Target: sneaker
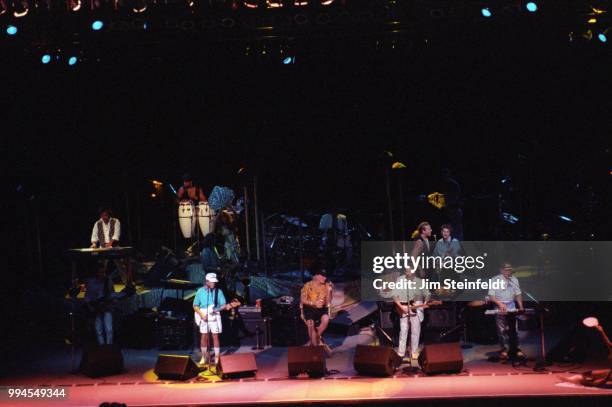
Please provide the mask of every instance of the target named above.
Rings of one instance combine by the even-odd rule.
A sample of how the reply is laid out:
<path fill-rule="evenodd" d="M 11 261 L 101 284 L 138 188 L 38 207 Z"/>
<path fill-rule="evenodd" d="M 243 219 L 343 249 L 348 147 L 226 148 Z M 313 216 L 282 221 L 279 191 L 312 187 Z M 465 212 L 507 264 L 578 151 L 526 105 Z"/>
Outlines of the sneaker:
<path fill-rule="evenodd" d="M 203 355 L 200 360 L 197 364 L 200 365 L 205 365 L 206 363 L 206 359 Z"/>
<path fill-rule="evenodd" d="M 412 353 L 412 355 L 411 355 L 413 360 L 418 360 L 419 356 L 419 355 L 418 351 L 417 353 Z"/>
<path fill-rule="evenodd" d="M 526 357 L 526 355 L 521 351 L 523 350 L 518 349 L 516 352 L 516 358 L 521 359 L 525 359 Z"/>
<path fill-rule="evenodd" d="M 505 360 L 509 358 L 508 351 L 506 348 L 504 348 L 500 350 L 500 354 L 499 355 L 500 359 Z"/>

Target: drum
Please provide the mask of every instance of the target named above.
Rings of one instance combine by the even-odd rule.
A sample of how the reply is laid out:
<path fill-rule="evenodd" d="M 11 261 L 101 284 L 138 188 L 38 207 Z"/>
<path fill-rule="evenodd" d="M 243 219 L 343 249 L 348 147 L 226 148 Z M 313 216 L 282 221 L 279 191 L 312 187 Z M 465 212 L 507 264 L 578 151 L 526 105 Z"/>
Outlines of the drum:
<path fill-rule="evenodd" d="M 184 238 L 190 238 L 194 236 L 195 232 L 196 222 L 194 206 L 192 202 L 187 200 L 179 202 L 178 213 L 179 225 Z"/>
<path fill-rule="evenodd" d="M 214 226 L 213 222 L 214 212 L 209 206 L 208 202 L 200 202 L 198 206 L 198 223 L 203 237 L 210 233 L 214 230 Z"/>

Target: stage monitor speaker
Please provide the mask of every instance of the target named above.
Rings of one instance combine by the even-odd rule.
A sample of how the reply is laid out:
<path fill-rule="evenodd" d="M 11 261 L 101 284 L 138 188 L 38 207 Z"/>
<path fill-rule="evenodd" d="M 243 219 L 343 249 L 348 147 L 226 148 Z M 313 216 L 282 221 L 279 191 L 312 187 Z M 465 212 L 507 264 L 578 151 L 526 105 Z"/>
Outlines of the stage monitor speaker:
<path fill-rule="evenodd" d="M 458 341 L 453 343 L 448 343 L 425 345 L 424 349 L 419 356 L 419 364 L 425 374 L 450 373 L 458 373 L 462 371 L 463 367 L 463 355 Z"/>
<path fill-rule="evenodd" d="M 366 376 L 391 376 L 401 363 L 401 357 L 396 353 L 392 347 L 382 346 L 372 346 L 358 345 L 355 352 L 354 359 L 354 367 L 358 374 Z"/>
<path fill-rule="evenodd" d="M 326 372 L 326 366 L 325 362 L 324 351 L 321 346 L 297 346 L 297 347 L 288 347 L 288 369 L 290 377 L 294 377 L 301 373 L 306 373 L 311 377 L 323 377 Z"/>
<path fill-rule="evenodd" d="M 197 366 L 189 356 L 159 354 L 154 371 L 158 378 L 164 380 L 188 380 L 198 375 L 199 369 Z"/>
<path fill-rule="evenodd" d="M 232 378 L 254 376 L 258 370 L 254 353 L 238 353 L 240 354 L 222 355 L 220 357 L 220 369 L 222 377 L 234 377 Z"/>
<path fill-rule="evenodd" d="M 106 376 L 123 373 L 124 369 L 124 365 L 122 353 L 119 347 L 115 345 L 102 345 L 93 347 L 84 350 L 80 365 L 80 371 L 90 377 L 97 377 Z"/>

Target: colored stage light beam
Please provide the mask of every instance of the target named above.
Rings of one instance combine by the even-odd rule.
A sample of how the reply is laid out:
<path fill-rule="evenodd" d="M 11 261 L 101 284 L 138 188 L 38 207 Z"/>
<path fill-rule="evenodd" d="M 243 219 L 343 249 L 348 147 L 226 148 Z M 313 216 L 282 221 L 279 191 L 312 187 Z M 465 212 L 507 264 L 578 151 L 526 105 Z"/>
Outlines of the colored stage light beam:
<path fill-rule="evenodd" d="M 528 11 L 532 13 L 533 13 L 537 12 L 538 8 L 538 6 L 536 2 L 527 2 L 526 6 L 525 6 Z"/>

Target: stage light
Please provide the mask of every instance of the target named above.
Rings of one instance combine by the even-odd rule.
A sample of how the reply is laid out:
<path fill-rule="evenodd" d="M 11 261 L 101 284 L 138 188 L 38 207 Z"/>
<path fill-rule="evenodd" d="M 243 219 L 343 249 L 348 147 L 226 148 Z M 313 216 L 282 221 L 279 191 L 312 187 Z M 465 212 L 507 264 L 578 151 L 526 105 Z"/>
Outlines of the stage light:
<path fill-rule="evenodd" d="M 73 66 L 77 64 L 78 60 L 76 56 L 71 56 L 68 60 L 68 64 L 69 66 Z"/>
<path fill-rule="evenodd" d="M 93 22 L 91 26 L 92 30 L 97 31 L 101 30 L 103 28 L 104 24 L 101 20 L 97 20 Z"/>
<path fill-rule="evenodd" d="M 9 25 L 8 27 L 7 25 L 6 31 L 7 35 L 12 36 L 16 35 L 18 31 L 17 27 L 13 25 Z"/>
<path fill-rule="evenodd" d="M 139 14 L 144 13 L 147 9 L 148 5 L 146 0 L 134 0 L 133 3 L 132 7 L 132 11 L 137 14 Z"/>
<path fill-rule="evenodd" d="M 599 41 L 603 43 L 606 43 L 607 41 L 607 37 L 606 33 L 599 33 L 598 36 Z"/>
<path fill-rule="evenodd" d="M 571 218 L 564 215 L 559 215 L 559 218 L 564 221 L 567 222 L 573 222 L 573 220 Z"/>
<path fill-rule="evenodd" d="M 51 55 L 47 54 L 44 54 L 41 58 L 41 59 L 42 64 L 47 64 L 51 62 Z"/>
<path fill-rule="evenodd" d="M 292 64 L 295 63 L 295 57 L 288 56 L 283 59 L 283 64 L 286 65 Z"/>
<path fill-rule="evenodd" d="M 70 0 L 69 2 L 69 6 L 72 11 L 75 12 L 79 11 L 81 8 L 82 4 L 81 0 Z"/>
<path fill-rule="evenodd" d="M 519 222 L 519 218 L 511 214 L 506 212 L 502 212 L 502 217 L 504 221 L 511 224 L 515 224 Z"/>
<path fill-rule="evenodd" d="M 593 317 L 588 317 L 583 320 L 583 324 L 587 327 L 592 328 L 599 326 L 599 322 L 597 318 Z"/>
<path fill-rule="evenodd" d="M 481 11 L 482 16 L 486 18 L 488 18 L 492 17 L 492 13 L 489 8 L 482 8 Z"/>
<path fill-rule="evenodd" d="M 13 15 L 15 18 L 19 18 L 23 17 L 27 15 L 29 11 L 29 5 L 27 1 L 23 0 L 19 1 L 17 1 L 13 2 Z"/>
<path fill-rule="evenodd" d="M 529 2 L 526 4 L 526 8 L 529 12 L 533 13 L 537 11 L 538 9 L 538 7 L 536 3 L 534 2 Z"/>

